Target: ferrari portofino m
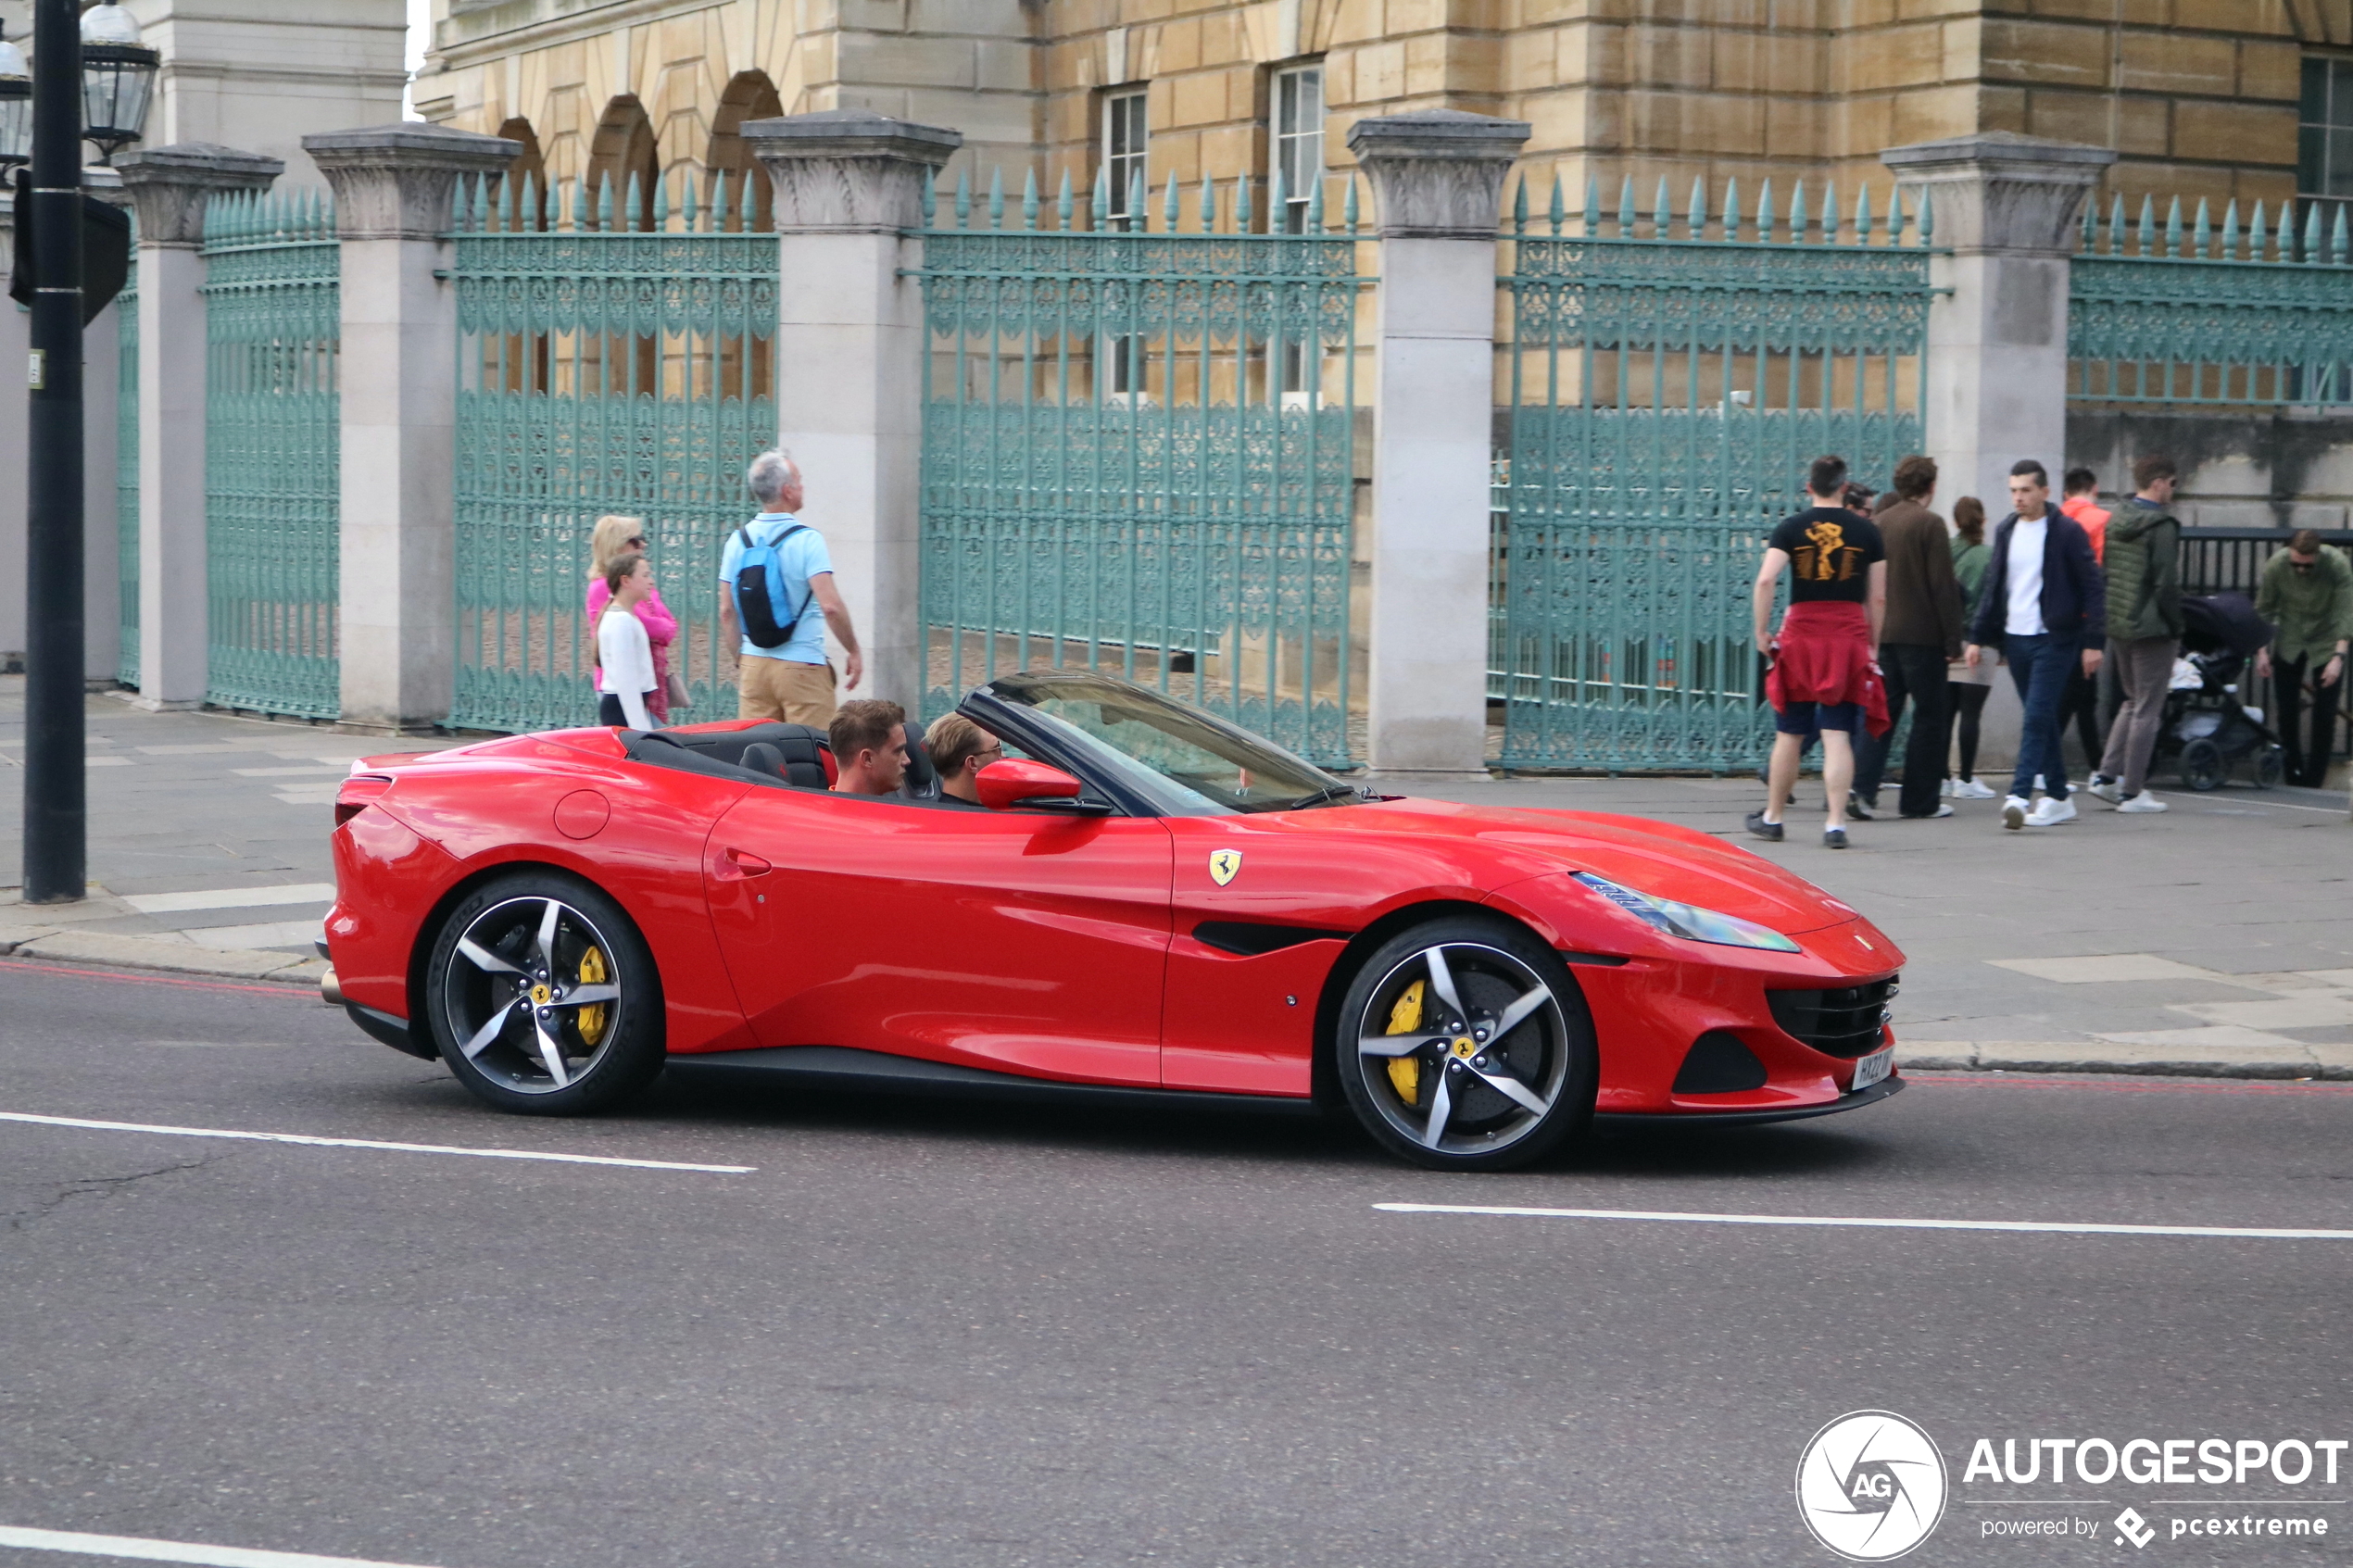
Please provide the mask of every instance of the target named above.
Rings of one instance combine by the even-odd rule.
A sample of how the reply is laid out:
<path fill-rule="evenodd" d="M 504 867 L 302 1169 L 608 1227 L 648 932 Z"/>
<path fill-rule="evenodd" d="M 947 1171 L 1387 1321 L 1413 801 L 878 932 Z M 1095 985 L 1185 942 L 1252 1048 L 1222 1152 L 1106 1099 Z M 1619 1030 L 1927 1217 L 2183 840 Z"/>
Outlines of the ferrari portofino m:
<path fill-rule="evenodd" d="M 1869 1104 L 1897 1090 L 1888 1012 L 1903 955 L 1858 912 L 1748 851 L 1691 829 L 1628 817 L 1382 797 L 1152 689 L 1085 671 L 1027 671 L 975 689 L 960 706 L 1006 753 L 977 772 L 978 805 L 946 795 L 913 736 L 906 784 L 887 797 L 838 793 L 822 732 L 743 721 L 644 733 L 597 728 L 501 738 L 430 755 L 363 760 L 340 788 L 333 835 L 339 894 L 327 920 L 328 996 L 376 1039 L 447 1066 L 480 1099 L 507 1111 L 567 1115 L 618 1104 L 665 1071 L 724 1069 L 848 1087 L 1121 1098 L 1348 1112 L 1387 1150 L 1433 1169 L 1499 1169 L 1536 1160 L 1602 1119 L 1734 1123 L 1805 1117 Z"/>

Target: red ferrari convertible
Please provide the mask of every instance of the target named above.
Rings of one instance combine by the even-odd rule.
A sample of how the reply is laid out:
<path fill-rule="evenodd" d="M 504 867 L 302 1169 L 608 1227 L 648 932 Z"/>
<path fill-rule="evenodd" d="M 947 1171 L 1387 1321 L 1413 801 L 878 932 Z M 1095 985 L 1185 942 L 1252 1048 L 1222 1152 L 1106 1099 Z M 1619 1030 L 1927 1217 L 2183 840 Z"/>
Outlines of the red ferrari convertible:
<path fill-rule="evenodd" d="M 1600 1119 L 1739 1123 L 1806 1117 L 1866 1105 L 1897 1090 L 1888 1018 L 1901 952 L 1857 912 L 1755 855 L 1695 831 L 1633 818 L 1378 797 L 1196 709 L 1130 683 L 1079 671 L 1000 677 L 961 705 L 1007 752 L 978 774 L 982 806 L 943 796 L 917 742 L 902 792 L 884 798 L 834 793 L 823 734 L 804 727 L 745 721 L 642 733 L 599 728 L 502 738 L 433 755 L 363 761 L 340 789 L 334 833 L 338 897 L 327 921 L 328 996 L 375 1038 L 447 1066 L 480 1099 L 507 1111 L 587 1112 L 635 1095 L 666 1067 L 723 1067 L 849 1087 L 1102 1096 L 1296 1110 L 1345 1107 L 1379 1145 L 1434 1169 L 1494 1169 L 1535 1160 Z"/>

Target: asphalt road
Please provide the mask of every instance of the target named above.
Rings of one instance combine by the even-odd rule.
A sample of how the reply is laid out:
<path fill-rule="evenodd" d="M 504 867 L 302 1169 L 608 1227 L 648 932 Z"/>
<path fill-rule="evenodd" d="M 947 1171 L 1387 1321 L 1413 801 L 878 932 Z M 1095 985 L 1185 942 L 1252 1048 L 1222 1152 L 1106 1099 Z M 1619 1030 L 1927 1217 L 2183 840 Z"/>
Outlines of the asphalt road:
<path fill-rule="evenodd" d="M 1313 1123 L 825 1099 L 667 1082 L 640 1112 L 583 1123 L 500 1118 L 474 1106 L 442 1071 L 372 1044 L 314 1001 L 276 990 L 0 967 L 0 1112 L 755 1168 L 722 1173 L 256 1142 L 0 1120 L 0 1524 L 463 1568 L 839 1565 L 1832 1563 L 1799 1520 L 1792 1477 L 1808 1436 L 1841 1413 L 1876 1406 L 1920 1422 L 1945 1453 L 1955 1502 L 1909 1562 L 2300 1562 L 2353 1561 L 2353 1458 L 2334 1486 L 1995 1486 L 1961 1475 L 1974 1437 L 2353 1438 L 2344 1303 L 2353 1296 L 2353 1240 L 1756 1225 L 1381 1211 L 1378 1202 L 2190 1226 L 2353 1228 L 2353 1088 L 2322 1085 L 1930 1077 L 1858 1115 L 1747 1132 L 1616 1135 L 1548 1170 L 1495 1178 L 1441 1177 L 1388 1163 L 1347 1132 Z M 2325 1539 L 2172 1540 L 2164 1530 L 2208 1499 L 2330 1521 Z M 1987 1521 L 2070 1515 L 2101 1522 L 2095 1539 L 1986 1538 Z M 2129 1502 L 2161 1530 L 2146 1550 L 2114 1543 L 2106 1520 Z M 89 1563 L 92 1557 L 0 1549 L 4 1568 Z"/>

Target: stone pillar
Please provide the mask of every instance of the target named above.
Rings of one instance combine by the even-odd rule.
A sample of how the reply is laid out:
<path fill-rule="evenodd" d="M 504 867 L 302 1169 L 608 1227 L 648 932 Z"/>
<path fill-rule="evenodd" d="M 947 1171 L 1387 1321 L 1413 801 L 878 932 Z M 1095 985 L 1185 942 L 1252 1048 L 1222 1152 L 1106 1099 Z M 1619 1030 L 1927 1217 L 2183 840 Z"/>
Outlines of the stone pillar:
<path fill-rule="evenodd" d="M 1925 195 L 1931 205 L 1932 238 L 1931 281 L 1939 290 L 1930 310 L 1925 423 L 1928 452 L 1940 465 L 1939 495 L 1945 503 L 1963 494 L 1979 495 L 1995 520 L 2007 513 L 2007 473 L 2014 461 L 2032 457 L 2045 465 L 2057 492 L 2065 465 L 2070 262 L 2084 202 L 2118 154 L 2106 148 L 1994 132 L 1889 149 L 1881 155 L 1912 206 Z"/>
<path fill-rule="evenodd" d="M 112 301 L 84 327 L 84 575 L 85 681 L 94 688 L 112 688 L 120 664 L 120 643 L 119 476 L 120 332 L 121 307 Z M 101 166 L 83 169 L 84 193 L 117 207 L 129 207 L 131 199 L 116 170 Z"/>
<path fill-rule="evenodd" d="M 153 709 L 199 707 L 208 685 L 208 546 L 206 507 L 208 338 L 200 247 L 207 207 L 214 193 L 266 190 L 283 169 L 282 160 L 208 144 L 184 143 L 131 151 L 116 162 L 137 215 L 140 365 L 140 706 Z"/>
<path fill-rule="evenodd" d="M 906 274 L 922 266 L 923 242 L 903 232 L 920 227 L 922 187 L 962 144 L 961 133 L 860 110 L 839 110 L 747 122 L 739 132 L 768 169 L 774 185 L 781 282 L 774 359 L 779 441 L 804 470 L 807 521 L 824 534 L 865 656 L 866 678 L 857 694 L 919 706 L 924 687 L 918 582 L 918 506 L 923 376 L 927 350 L 919 281 Z"/>
<path fill-rule="evenodd" d="M 1490 559 L 1490 487 L 1498 215 L 1504 180 L 1531 129 L 1528 123 L 1445 109 L 1359 120 L 1347 138 L 1372 186 L 1380 245 L 1368 656 L 1370 764 L 1378 771 L 1483 771 Z"/>
<path fill-rule="evenodd" d="M 514 141 L 415 122 L 307 135 L 302 144 L 333 188 L 340 256 L 340 701 L 343 724 L 364 733 L 404 733 L 432 727 L 448 713 L 454 675 L 454 443 L 458 363 L 455 291 L 444 277 L 458 178 L 500 172 L 522 149 Z"/>

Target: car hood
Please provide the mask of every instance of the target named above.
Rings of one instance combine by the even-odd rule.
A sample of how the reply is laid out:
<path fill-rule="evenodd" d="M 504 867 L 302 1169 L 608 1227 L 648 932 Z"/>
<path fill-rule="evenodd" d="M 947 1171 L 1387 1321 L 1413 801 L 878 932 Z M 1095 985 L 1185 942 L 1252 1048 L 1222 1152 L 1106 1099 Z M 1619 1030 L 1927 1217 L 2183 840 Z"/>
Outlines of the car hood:
<path fill-rule="evenodd" d="M 1494 890 L 1513 881 L 1554 872 L 1587 872 L 1646 894 L 1705 908 L 1757 922 L 1793 936 L 1854 921 L 1859 912 L 1764 858 L 1697 830 L 1642 818 L 1554 809 L 1482 808 L 1444 802 L 1405 799 L 1297 813 L 1290 819 L 1305 830 L 1393 832 L 1423 840 L 1454 840 L 1463 848 L 1483 850 Z"/>

